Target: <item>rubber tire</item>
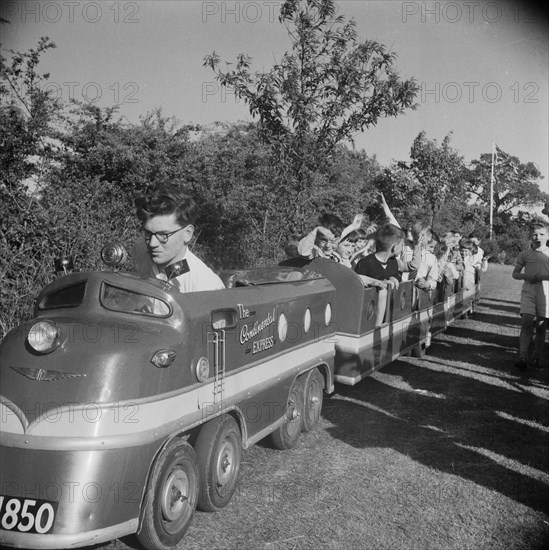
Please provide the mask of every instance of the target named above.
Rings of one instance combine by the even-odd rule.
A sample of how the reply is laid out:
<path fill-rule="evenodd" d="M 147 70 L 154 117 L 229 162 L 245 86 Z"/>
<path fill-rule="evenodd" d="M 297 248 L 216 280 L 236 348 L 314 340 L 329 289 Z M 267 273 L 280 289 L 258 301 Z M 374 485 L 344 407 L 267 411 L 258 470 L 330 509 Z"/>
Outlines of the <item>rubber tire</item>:
<path fill-rule="evenodd" d="M 197 503 L 199 487 L 199 476 L 195 453 L 193 449 L 186 441 L 176 438 L 168 443 L 160 453 L 155 462 L 150 476 L 141 512 L 140 525 L 137 535 L 140 544 L 148 550 L 170 550 L 180 542 L 192 521 Z M 181 500 L 178 510 L 175 506 L 178 500 L 177 491 Z"/>
<path fill-rule="evenodd" d="M 324 385 L 324 378 L 316 367 L 303 375 L 302 383 L 304 392 L 304 405 L 303 424 L 302 431 L 306 433 L 315 429 L 319 423 L 323 403 Z"/>
<path fill-rule="evenodd" d="M 287 450 L 292 448 L 296 445 L 303 427 L 304 393 L 302 385 L 296 379 L 290 389 L 288 397 L 284 423 L 271 434 L 271 440 L 274 447 L 280 450 Z"/>
<path fill-rule="evenodd" d="M 212 512 L 219 510 L 227 505 L 235 492 L 240 469 L 242 444 L 240 429 L 234 418 L 229 415 L 223 415 L 208 422 L 201 429 L 195 443 L 200 481 L 198 501 L 198 508 L 203 511 Z M 229 470 L 223 480 L 223 461 L 229 459 Z"/>

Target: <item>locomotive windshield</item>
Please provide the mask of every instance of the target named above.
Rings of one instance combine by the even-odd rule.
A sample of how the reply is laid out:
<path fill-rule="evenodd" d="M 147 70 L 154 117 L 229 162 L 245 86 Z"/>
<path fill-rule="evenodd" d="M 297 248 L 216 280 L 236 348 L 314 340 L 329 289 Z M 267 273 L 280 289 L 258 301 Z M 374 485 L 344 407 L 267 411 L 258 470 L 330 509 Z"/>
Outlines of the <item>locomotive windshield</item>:
<path fill-rule="evenodd" d="M 84 297 L 86 286 L 86 281 L 59 289 L 44 296 L 38 305 L 38 309 L 42 310 L 60 308 L 70 308 L 79 306 L 82 302 Z"/>
<path fill-rule="evenodd" d="M 166 317 L 170 315 L 171 309 L 168 303 L 158 298 L 142 294 L 110 285 L 105 282 L 102 287 L 101 298 L 101 305 L 107 309 L 115 311 L 162 317 Z"/>

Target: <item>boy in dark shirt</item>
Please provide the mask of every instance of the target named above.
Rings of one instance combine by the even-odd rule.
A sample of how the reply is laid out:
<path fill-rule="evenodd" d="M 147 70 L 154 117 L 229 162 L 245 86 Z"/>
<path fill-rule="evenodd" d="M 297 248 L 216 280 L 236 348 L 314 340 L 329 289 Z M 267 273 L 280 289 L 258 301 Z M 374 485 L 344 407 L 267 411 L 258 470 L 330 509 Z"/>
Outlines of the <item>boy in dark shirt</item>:
<path fill-rule="evenodd" d="M 356 273 L 376 279 L 386 281 L 397 288 L 401 278 L 401 274 L 399 270 L 397 258 L 402 252 L 404 240 L 404 232 L 399 228 L 392 224 L 386 224 L 377 231 L 375 239 L 376 241 L 376 252 L 371 254 L 360 260 L 355 269 Z"/>
<path fill-rule="evenodd" d="M 402 279 L 398 263 L 397 258 L 402 253 L 404 242 L 404 232 L 398 227 L 392 224 L 385 224 L 376 232 L 376 252 L 369 255 L 359 261 L 355 269 L 357 274 L 364 276 L 365 283 L 368 287 L 368 279 L 371 279 L 382 282 L 397 289 Z M 384 318 L 387 304 L 387 291 L 385 287 L 379 290 L 376 322 L 376 326 L 382 323 Z"/>

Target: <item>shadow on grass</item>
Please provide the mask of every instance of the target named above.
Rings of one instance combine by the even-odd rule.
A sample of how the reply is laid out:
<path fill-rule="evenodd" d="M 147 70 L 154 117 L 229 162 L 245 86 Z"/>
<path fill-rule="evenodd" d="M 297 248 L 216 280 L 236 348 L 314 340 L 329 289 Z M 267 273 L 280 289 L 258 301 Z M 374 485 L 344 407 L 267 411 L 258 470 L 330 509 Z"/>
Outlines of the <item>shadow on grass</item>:
<path fill-rule="evenodd" d="M 512 314 L 517 314 L 519 309 L 520 303 L 517 301 L 512 301 L 496 299 L 486 298 L 481 298 L 480 305 L 490 309 L 494 309 L 508 312 Z M 506 305 L 510 303 L 512 305 Z"/>
<path fill-rule="evenodd" d="M 515 312 L 516 316 L 504 315 L 505 314 L 500 315 L 496 313 L 492 313 L 484 308 L 474 313 L 470 320 L 484 323 L 488 323 L 498 325 L 500 324 L 513 326 L 520 325 L 520 317 L 518 313 L 518 308 Z"/>
<path fill-rule="evenodd" d="M 395 362 L 378 374 L 380 380 L 370 377 L 354 387 L 338 386 L 335 398 L 326 402 L 323 414 L 333 425 L 328 431 L 331 436 L 357 448 L 389 447 L 428 467 L 464 478 L 495 491 L 529 507 L 548 514 L 549 459 L 546 450 L 549 445 L 548 401 L 527 392 L 527 386 L 536 387 L 537 382 L 526 380 L 508 381 L 500 387 L 501 382 L 496 375 L 492 384 L 477 380 L 468 375 L 433 371 L 409 363 Z M 538 423 L 527 422 L 534 417 Z"/>
<path fill-rule="evenodd" d="M 505 348 L 517 348 L 520 331 L 520 327 L 510 326 L 503 327 L 485 326 L 459 326 L 453 325 L 447 329 L 445 333 L 437 334 L 433 340 L 433 344 L 446 341 L 453 338 L 461 338 Z M 476 349 L 476 343 L 474 348 L 470 349 Z"/>
<path fill-rule="evenodd" d="M 501 337 L 492 339 L 487 337 L 483 344 L 477 344 L 467 352 L 475 355 L 471 360 L 477 366 L 512 373 L 515 356 L 510 350 L 516 348 L 517 343 L 517 339 L 512 337 L 504 340 Z M 449 361 L 467 360 L 461 355 L 456 354 L 456 346 L 455 342 L 447 341 L 440 341 L 434 339 L 432 345 L 429 349 L 428 354 L 430 358 L 435 356 L 444 361 L 443 365 L 447 365 Z M 468 330 L 452 336 L 463 338 L 474 337 L 479 338 L 473 333 L 468 333 Z M 502 349 L 507 351 L 507 357 L 495 361 L 494 355 L 499 352 L 500 354 Z M 494 351 L 494 345 L 500 346 L 499 350 Z"/>

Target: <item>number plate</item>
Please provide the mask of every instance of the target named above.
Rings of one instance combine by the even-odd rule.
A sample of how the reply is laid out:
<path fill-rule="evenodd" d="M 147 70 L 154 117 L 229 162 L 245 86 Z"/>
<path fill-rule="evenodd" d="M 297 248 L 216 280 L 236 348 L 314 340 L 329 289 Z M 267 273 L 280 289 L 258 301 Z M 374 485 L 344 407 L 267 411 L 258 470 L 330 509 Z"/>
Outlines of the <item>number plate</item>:
<path fill-rule="evenodd" d="M 0 528 L 5 530 L 14 531 L 44 534 L 50 532 L 53 527 L 58 504 L 57 502 L 51 502 L 43 500 L 4 496 L 0 496 Z"/>

